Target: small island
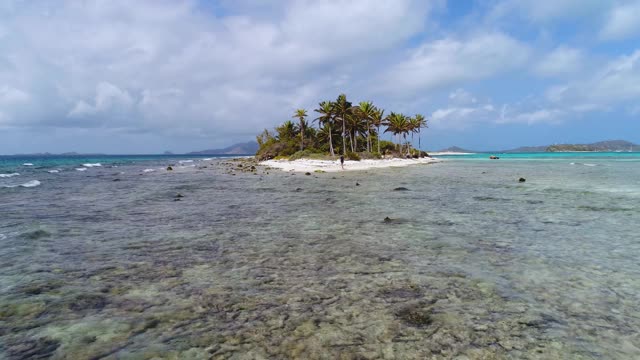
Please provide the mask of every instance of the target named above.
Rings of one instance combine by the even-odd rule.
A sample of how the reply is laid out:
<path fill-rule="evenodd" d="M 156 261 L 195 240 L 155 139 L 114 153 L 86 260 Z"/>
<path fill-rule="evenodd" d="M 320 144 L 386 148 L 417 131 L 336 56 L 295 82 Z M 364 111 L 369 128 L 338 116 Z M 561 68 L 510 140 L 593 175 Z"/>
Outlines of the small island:
<path fill-rule="evenodd" d="M 339 161 L 340 156 L 344 156 L 345 164 L 344 170 L 361 170 L 380 167 L 399 166 L 435 162 L 425 151 L 421 150 L 421 131 L 428 127 L 426 118 L 420 114 L 409 116 L 396 112 L 389 112 L 385 117 L 385 110 L 378 107 L 369 101 L 362 101 L 355 105 L 348 101 L 346 94 L 340 94 L 335 101 L 321 101 L 313 112 L 318 116 L 309 122 L 307 109 L 297 109 L 292 117 L 295 121 L 287 120 L 272 131 L 265 129 L 257 138 L 259 147 L 255 157 L 264 164 L 288 171 L 332 171 L 343 170 Z M 380 139 L 383 133 L 390 133 L 398 142 L 394 142 Z M 419 144 L 417 149 L 412 146 L 416 136 Z"/>

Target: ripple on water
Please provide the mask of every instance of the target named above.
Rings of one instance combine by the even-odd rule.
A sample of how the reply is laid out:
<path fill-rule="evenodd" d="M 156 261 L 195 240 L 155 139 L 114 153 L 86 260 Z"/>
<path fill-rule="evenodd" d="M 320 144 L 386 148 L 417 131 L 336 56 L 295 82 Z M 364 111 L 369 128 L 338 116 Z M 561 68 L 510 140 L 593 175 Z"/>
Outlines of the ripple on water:
<path fill-rule="evenodd" d="M 582 193 L 561 184 L 579 181 L 584 174 L 566 174 L 567 165 L 535 168 L 535 172 L 522 162 L 502 162 L 479 180 L 487 165 L 445 163 L 434 166 L 386 170 L 364 174 L 344 173 L 341 178 L 293 176 L 276 172 L 259 180 L 251 174 L 239 173 L 233 179 L 216 166 L 182 174 L 159 171 L 153 176 L 139 176 L 141 168 L 163 168 L 164 163 L 127 167 L 119 182 L 95 181 L 72 171 L 51 177 L 38 192 L 4 191 L 6 216 L 0 216 L 0 228 L 21 247 L 0 247 L 3 289 L 0 293 L 0 339 L 9 358 L 97 358 L 104 357 L 243 358 L 360 358 L 637 358 L 640 353 L 634 331 L 639 325 L 636 293 L 640 293 L 636 211 L 624 211 L 625 219 L 620 222 L 620 212 L 597 208 L 636 209 L 634 201 L 602 192 Z M 528 187 L 500 186 L 516 174 L 526 174 Z M 412 191 L 391 194 L 392 184 L 401 184 Z M 402 220 L 388 226 L 383 218 Z M 185 201 L 173 202 L 179 192 Z"/>

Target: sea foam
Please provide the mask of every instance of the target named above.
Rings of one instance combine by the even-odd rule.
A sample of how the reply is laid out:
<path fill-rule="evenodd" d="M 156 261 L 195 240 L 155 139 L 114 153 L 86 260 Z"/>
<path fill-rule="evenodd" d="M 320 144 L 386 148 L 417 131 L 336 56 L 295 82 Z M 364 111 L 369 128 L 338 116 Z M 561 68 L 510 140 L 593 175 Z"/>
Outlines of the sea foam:
<path fill-rule="evenodd" d="M 572 165 L 580 165 L 584 166 L 593 167 L 598 166 L 597 164 L 585 163 L 577 163 L 573 162 L 569 164 Z"/>
<path fill-rule="evenodd" d="M 179 163 L 182 164 L 187 163 L 191 163 L 194 161 L 192 160 L 180 160 Z"/>
<path fill-rule="evenodd" d="M 41 185 L 41 182 L 37 180 L 32 180 L 30 181 L 20 185 L 22 187 L 28 188 L 31 187 L 35 187 Z"/>
<path fill-rule="evenodd" d="M 0 178 L 9 178 L 11 177 L 18 176 L 21 174 L 17 173 L 10 173 L 6 174 L 0 174 Z"/>
<path fill-rule="evenodd" d="M 52 173 L 58 173 L 61 171 L 59 170 L 50 170 L 47 172 Z"/>
<path fill-rule="evenodd" d="M 35 187 L 41 185 L 41 182 L 37 180 L 32 180 L 25 183 L 16 185 L 4 185 L 1 187 L 7 188 L 11 188 L 22 187 L 26 188 Z"/>
<path fill-rule="evenodd" d="M 93 167 L 100 167 L 102 166 L 101 163 L 86 163 L 84 164 L 81 165 L 88 168 Z"/>
<path fill-rule="evenodd" d="M 23 166 L 33 166 L 33 163 L 23 163 Z"/>
<path fill-rule="evenodd" d="M 85 171 L 88 169 L 86 168 L 77 168 L 74 170 L 79 171 Z"/>
<path fill-rule="evenodd" d="M 146 173 L 149 172 L 153 172 L 156 170 L 152 169 L 145 169 L 142 171 Z"/>

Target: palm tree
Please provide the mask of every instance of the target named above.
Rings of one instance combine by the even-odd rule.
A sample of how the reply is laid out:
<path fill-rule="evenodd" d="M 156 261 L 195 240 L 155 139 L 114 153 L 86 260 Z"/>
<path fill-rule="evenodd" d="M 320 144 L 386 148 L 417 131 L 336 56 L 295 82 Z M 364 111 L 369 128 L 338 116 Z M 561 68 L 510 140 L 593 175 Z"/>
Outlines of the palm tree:
<path fill-rule="evenodd" d="M 415 118 L 418 124 L 418 128 L 419 144 L 419 148 L 422 152 L 421 145 L 421 128 L 428 128 L 427 120 L 426 119 L 423 115 L 419 114 L 416 114 L 414 118 Z"/>
<path fill-rule="evenodd" d="M 387 130 L 386 128 L 385 132 L 390 132 L 394 135 L 398 136 L 399 140 L 401 134 L 404 134 L 406 140 L 406 134 L 408 126 L 408 121 L 406 116 L 402 114 L 398 113 L 391 112 L 386 118 Z M 400 153 L 402 153 L 402 144 L 400 139 Z"/>
<path fill-rule="evenodd" d="M 300 122 L 300 126 L 301 146 L 301 151 L 305 150 L 304 149 L 304 139 L 305 125 L 304 120 L 306 116 L 307 118 L 307 113 L 305 109 L 296 109 L 295 114 L 294 113 L 293 118 L 298 118 Z"/>
<path fill-rule="evenodd" d="M 297 132 L 298 131 L 297 127 L 294 123 L 289 120 L 288 120 L 283 123 L 283 124 L 276 128 L 276 132 L 278 133 L 278 137 L 277 135 L 278 140 L 288 140 L 293 138 Z"/>
<path fill-rule="evenodd" d="M 366 122 L 367 142 L 367 151 L 371 153 L 370 129 L 370 123 L 374 115 L 376 109 L 373 104 L 369 101 L 363 101 L 355 108 L 355 112 L 360 120 Z"/>
<path fill-rule="evenodd" d="M 345 94 L 340 94 L 334 104 L 334 108 L 335 118 L 340 120 L 342 124 L 343 155 L 347 154 L 346 153 L 346 140 L 345 138 L 347 133 L 346 128 L 347 122 L 349 121 L 348 117 L 352 112 L 352 104 L 347 99 Z"/>
<path fill-rule="evenodd" d="M 414 142 L 414 134 L 418 132 L 419 132 L 419 128 L 421 124 L 419 120 L 415 117 L 411 117 L 410 119 L 409 117 L 409 125 L 407 130 L 412 133 L 411 134 L 411 140 L 410 144 L 411 146 Z M 408 151 L 408 154 L 410 154 L 410 151 Z"/>
<path fill-rule="evenodd" d="M 378 139 L 377 144 L 378 153 L 380 153 L 380 126 L 383 124 L 384 120 L 384 111 L 385 110 L 376 108 L 371 119 L 372 121 L 372 125 L 376 127 L 378 136 L 377 139 Z"/>
<path fill-rule="evenodd" d="M 334 106 L 332 102 L 328 101 L 324 101 L 319 104 L 319 108 L 314 110 L 316 112 L 320 114 L 320 116 L 313 120 L 318 121 L 319 128 L 325 128 L 328 124 L 328 131 L 329 147 L 331 156 L 335 156 L 332 140 L 332 132 L 334 113 Z"/>

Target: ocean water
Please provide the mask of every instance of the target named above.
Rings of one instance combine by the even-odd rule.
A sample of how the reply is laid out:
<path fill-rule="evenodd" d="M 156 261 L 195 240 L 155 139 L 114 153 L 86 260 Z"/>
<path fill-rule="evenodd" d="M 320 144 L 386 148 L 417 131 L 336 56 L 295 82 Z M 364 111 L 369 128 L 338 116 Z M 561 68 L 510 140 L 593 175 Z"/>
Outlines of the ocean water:
<path fill-rule="evenodd" d="M 21 158 L 2 168 L 0 182 L 0 358 L 146 359 L 157 358 L 203 359 L 218 358 L 395 359 L 629 359 L 640 358 L 640 158 L 639 154 L 614 154 L 504 155 L 492 162 L 484 156 L 448 157 L 438 164 L 357 172 L 292 174 L 262 167 L 247 171 L 251 164 L 220 159 L 162 157 L 124 160 L 74 159 L 47 165 Z M 20 186 L 32 181 L 38 181 L 38 186 Z M 164 170 L 171 163 L 175 171 Z"/>

